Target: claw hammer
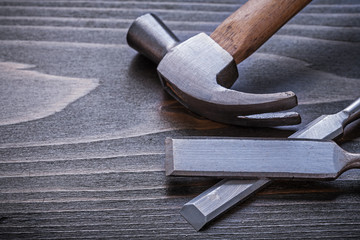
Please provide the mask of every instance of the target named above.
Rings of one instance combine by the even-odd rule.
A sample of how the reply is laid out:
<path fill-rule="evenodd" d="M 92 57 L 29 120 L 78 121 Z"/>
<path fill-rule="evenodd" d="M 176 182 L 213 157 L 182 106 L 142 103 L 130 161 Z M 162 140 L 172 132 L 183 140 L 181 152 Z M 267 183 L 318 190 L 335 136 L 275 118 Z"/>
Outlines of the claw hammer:
<path fill-rule="evenodd" d="M 181 43 L 175 35 L 155 14 L 146 14 L 135 20 L 128 30 L 127 41 L 130 46 L 147 57 L 158 65 L 157 69 L 163 88 L 184 106 L 190 110 L 206 118 L 223 123 L 247 126 L 272 126 L 297 124 L 301 121 L 298 113 L 275 113 L 297 106 L 297 96 L 291 91 L 278 93 L 264 94 L 251 94 L 229 89 L 238 78 L 237 64 L 252 54 L 280 28 L 297 13 L 307 5 L 312 0 L 249 0 L 217 27 L 213 33 L 209 36 L 204 33 L 200 33 Z"/>

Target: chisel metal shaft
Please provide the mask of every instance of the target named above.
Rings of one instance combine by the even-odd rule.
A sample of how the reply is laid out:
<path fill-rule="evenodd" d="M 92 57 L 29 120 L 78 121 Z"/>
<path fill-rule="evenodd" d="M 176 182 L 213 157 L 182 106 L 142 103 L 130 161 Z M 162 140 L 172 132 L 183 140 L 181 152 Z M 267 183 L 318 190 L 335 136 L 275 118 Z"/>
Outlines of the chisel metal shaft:
<path fill-rule="evenodd" d="M 166 174 L 176 176 L 200 176 L 221 177 L 228 178 L 232 177 L 247 178 L 254 178 L 258 179 L 265 178 L 277 179 L 332 180 L 336 179 L 340 174 L 347 170 L 360 167 L 360 154 L 354 154 L 347 152 L 339 147 L 335 142 L 328 140 L 295 139 L 247 138 L 220 138 L 199 137 L 190 139 L 174 139 L 168 138 L 167 144 L 172 150 L 172 161 L 166 169 Z"/>
<path fill-rule="evenodd" d="M 209 222 L 238 203 L 244 201 L 271 183 L 270 179 L 250 180 L 228 179 L 224 179 L 184 205 L 180 213 L 196 230 L 199 230 Z M 346 125 L 360 117 L 360 98 L 359 98 L 346 108 L 335 114 L 321 116 L 310 123 L 302 129 L 288 137 L 290 138 L 326 139 L 334 139 L 343 133 L 343 129 Z"/>

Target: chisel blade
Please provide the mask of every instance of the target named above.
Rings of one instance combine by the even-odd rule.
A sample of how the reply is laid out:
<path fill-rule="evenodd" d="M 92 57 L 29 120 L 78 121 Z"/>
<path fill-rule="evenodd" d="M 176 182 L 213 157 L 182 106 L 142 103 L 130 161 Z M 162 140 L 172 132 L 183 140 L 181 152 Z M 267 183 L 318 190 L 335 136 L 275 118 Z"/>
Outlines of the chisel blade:
<path fill-rule="evenodd" d="M 269 139 L 247 138 L 194 138 L 192 139 L 168 139 L 166 144 L 171 145 L 172 154 L 167 156 L 167 161 L 166 171 L 167 175 L 186 176 L 238 177 L 243 178 L 310 179 L 319 179 L 326 180 L 335 179 L 347 164 L 348 154 L 332 141 L 320 140 L 298 139 Z"/>
<path fill-rule="evenodd" d="M 340 113 L 329 115 L 325 115 L 321 116 L 313 121 L 303 129 L 297 132 L 290 136 L 290 138 L 299 138 L 320 139 L 332 139 L 339 136 L 343 133 L 343 129 L 344 121 L 347 120 L 347 114 L 344 112 L 338 112 Z"/>
<path fill-rule="evenodd" d="M 359 112 L 360 110 L 360 98 L 356 100 L 346 108 L 336 114 L 326 115 L 321 116 L 310 123 L 302 129 L 293 134 L 288 138 L 300 138 L 321 139 L 333 139 L 341 135 L 344 130 L 344 126 L 354 120 L 358 119 L 360 116 Z"/>

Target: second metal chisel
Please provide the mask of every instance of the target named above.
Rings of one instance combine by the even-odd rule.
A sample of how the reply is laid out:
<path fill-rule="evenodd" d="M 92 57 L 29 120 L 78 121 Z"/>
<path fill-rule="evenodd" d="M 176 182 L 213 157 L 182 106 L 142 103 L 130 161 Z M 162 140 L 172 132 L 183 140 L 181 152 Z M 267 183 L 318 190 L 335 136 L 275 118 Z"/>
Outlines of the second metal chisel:
<path fill-rule="evenodd" d="M 272 182 L 268 179 L 254 180 L 224 179 L 184 205 L 180 213 L 196 230 L 199 230 L 209 222 L 236 204 L 245 200 Z M 303 128 L 292 135 L 288 138 L 330 139 L 335 138 L 342 134 L 345 125 L 358 118 L 360 114 L 360 98 L 359 98 L 349 106 L 336 114 L 328 115 L 324 115 L 316 119 Z"/>

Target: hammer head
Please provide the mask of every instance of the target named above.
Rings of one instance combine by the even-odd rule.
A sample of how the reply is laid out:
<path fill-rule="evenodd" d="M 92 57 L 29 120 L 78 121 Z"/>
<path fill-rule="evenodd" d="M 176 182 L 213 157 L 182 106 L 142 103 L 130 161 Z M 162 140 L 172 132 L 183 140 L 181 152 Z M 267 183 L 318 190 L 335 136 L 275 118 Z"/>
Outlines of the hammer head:
<path fill-rule="evenodd" d="M 213 120 L 226 123 L 234 124 L 238 124 L 240 120 L 237 115 L 247 115 L 272 111 L 277 111 L 282 110 L 296 106 L 297 103 L 295 94 L 291 92 L 272 94 L 250 94 L 232 90 L 227 87 L 231 87 L 238 77 L 238 73 L 236 64 L 232 56 L 207 35 L 203 32 L 174 47 L 168 52 L 159 64 L 157 69 L 164 88 L 176 99 L 186 107 L 199 114 Z"/>
<path fill-rule="evenodd" d="M 297 99 L 294 93 L 290 92 L 277 93 L 273 94 L 255 94 L 245 93 L 229 89 L 238 78 L 238 73 L 236 64 L 232 56 L 205 33 L 201 33 L 178 45 L 174 35 L 158 18 L 151 14 L 147 14 L 137 19 L 130 28 L 128 34 L 128 41 L 129 45 L 138 50 L 146 56 L 150 56 L 148 52 L 143 49 L 164 49 L 161 54 L 157 54 L 156 62 L 160 62 L 157 69 L 162 84 L 165 90 L 182 104 L 190 110 L 209 119 L 225 123 L 249 126 L 264 126 L 287 125 L 296 124 L 300 122 L 300 116 L 296 113 L 290 114 L 286 113 L 278 115 L 275 118 L 273 114 L 262 116 L 261 113 L 274 112 L 280 111 L 291 108 L 297 105 Z M 141 44 L 134 44 L 136 39 L 144 39 L 147 35 L 151 36 L 148 44 L 143 40 L 142 41 L 136 40 Z M 260 115 L 260 117 L 242 117 L 254 114 Z M 170 31 L 172 37 L 164 36 L 169 34 Z M 159 32 L 159 27 L 164 30 Z M 170 39 L 167 42 L 163 39 Z"/>

